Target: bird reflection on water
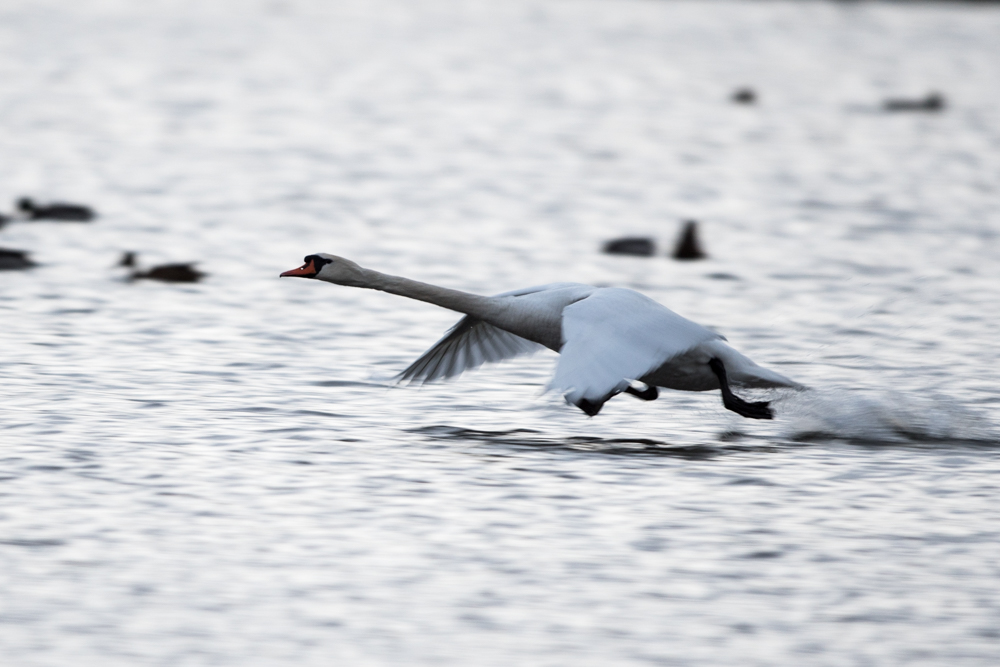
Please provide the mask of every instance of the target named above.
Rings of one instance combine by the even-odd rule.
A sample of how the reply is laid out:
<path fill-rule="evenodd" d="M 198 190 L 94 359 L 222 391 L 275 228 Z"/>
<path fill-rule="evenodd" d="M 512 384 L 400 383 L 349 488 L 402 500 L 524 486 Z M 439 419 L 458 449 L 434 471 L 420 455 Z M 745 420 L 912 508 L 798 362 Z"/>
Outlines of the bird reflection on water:
<path fill-rule="evenodd" d="M 641 438 L 604 438 L 593 436 L 567 436 L 563 438 L 554 438 L 550 435 L 530 429 L 513 429 L 505 431 L 488 431 L 441 425 L 419 427 L 408 431 L 433 439 L 458 443 L 464 442 L 476 445 L 486 445 L 506 448 L 553 451 L 560 450 L 622 456 L 647 456 L 670 457 L 693 460 L 707 460 L 715 457 L 738 452 L 763 452 L 775 449 L 773 445 L 750 446 L 733 444 L 674 444 L 664 441 Z M 727 433 L 720 436 L 723 441 L 729 438 Z"/>

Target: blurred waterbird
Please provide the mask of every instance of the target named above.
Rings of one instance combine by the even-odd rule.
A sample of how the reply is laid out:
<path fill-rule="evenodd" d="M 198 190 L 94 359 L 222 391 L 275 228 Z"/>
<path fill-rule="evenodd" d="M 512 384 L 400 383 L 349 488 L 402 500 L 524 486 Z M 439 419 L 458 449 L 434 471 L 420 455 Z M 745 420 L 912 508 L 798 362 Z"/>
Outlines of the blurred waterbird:
<path fill-rule="evenodd" d="M 916 99 L 897 98 L 886 100 L 883 104 L 883 109 L 887 111 L 939 111 L 944 109 L 945 105 L 945 99 L 940 93 L 932 92 L 927 94 L 924 98 Z"/>
<path fill-rule="evenodd" d="M 757 97 L 755 92 L 752 88 L 744 87 L 738 89 L 731 94 L 731 101 L 738 104 L 750 105 L 755 104 Z"/>
<path fill-rule="evenodd" d="M 148 279 L 164 282 L 183 283 L 196 282 L 203 278 L 206 274 L 194 268 L 192 263 L 174 263 L 155 266 L 145 271 L 137 271 L 137 253 L 128 251 L 123 254 L 118 266 L 134 268 L 129 277 L 131 280 L 142 279 Z"/>
<path fill-rule="evenodd" d="M 680 235 L 676 243 L 672 256 L 675 260 L 697 260 L 706 258 L 707 256 L 700 245 L 697 232 L 697 221 L 690 220 L 685 222 Z"/>
<path fill-rule="evenodd" d="M 38 205 L 31 198 L 24 197 L 17 200 L 17 207 L 29 220 L 51 220 L 84 222 L 92 220 L 96 215 L 91 208 L 81 205 L 55 202 L 44 205 Z"/>
<path fill-rule="evenodd" d="M 616 254 L 649 257 L 654 256 L 656 248 L 655 243 L 652 239 L 645 237 L 625 237 L 607 241 L 603 246 L 603 252 L 609 254 Z"/>
<path fill-rule="evenodd" d="M 15 270 L 31 268 L 38 265 L 31 260 L 27 252 L 19 250 L 0 248 L 0 270 Z"/>
<path fill-rule="evenodd" d="M 397 381 L 418 384 L 453 377 L 488 362 L 496 362 L 548 348 L 560 354 L 555 374 L 547 389 L 560 392 L 568 402 L 594 417 L 606 402 L 619 393 L 627 393 L 646 401 L 658 398 L 658 387 L 688 391 L 721 390 L 724 407 L 747 418 L 770 419 L 774 416 L 768 402 L 749 402 L 734 395 L 730 384 L 754 388 L 804 388 L 798 383 L 758 365 L 726 344 L 723 336 L 682 317 L 640 293 L 625 288 L 601 288 L 575 283 L 557 283 L 489 296 L 482 296 L 381 273 L 334 255 L 323 253 L 306 256 L 302 266 L 279 275 L 316 279 L 340 285 L 377 290 L 425 302 L 466 314 L 444 337 L 396 377 Z"/>

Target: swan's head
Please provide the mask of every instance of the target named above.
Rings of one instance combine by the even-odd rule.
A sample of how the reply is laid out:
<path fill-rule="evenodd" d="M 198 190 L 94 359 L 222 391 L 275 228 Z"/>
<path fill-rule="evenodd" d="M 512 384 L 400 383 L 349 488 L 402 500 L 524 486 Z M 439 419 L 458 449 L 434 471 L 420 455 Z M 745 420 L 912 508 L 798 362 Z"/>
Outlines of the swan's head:
<path fill-rule="evenodd" d="M 280 277 L 298 277 L 318 279 L 337 284 L 351 286 L 364 286 L 364 269 L 355 263 L 344 258 L 325 253 L 318 253 L 304 257 L 304 263 L 301 267 L 280 273 Z"/>

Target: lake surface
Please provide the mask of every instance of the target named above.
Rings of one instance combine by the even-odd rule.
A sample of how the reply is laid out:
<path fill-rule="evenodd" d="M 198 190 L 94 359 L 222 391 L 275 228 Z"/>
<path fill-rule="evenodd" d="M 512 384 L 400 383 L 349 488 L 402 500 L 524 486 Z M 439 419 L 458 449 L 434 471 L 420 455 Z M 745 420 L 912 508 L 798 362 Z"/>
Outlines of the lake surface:
<path fill-rule="evenodd" d="M 15 667 L 82 665 L 996 665 L 1000 656 L 1000 383 L 1000 7 L 969 5 L 611 1 L 103 2 L 10 2 L 0 8 L 0 203 L 22 195 L 87 202 L 101 212 L 94 224 L 12 222 L 0 232 L 0 246 L 32 250 L 38 269 L 0 273 L 0 656 Z M 392 388 L 388 382 L 458 319 L 454 313 L 384 294 L 276 276 L 319 250 L 346 256 L 377 270 L 485 294 L 561 280 L 634 288 L 727 336 L 735 348 L 814 389 L 777 400 L 774 422 L 747 421 L 723 409 L 717 393 L 665 393 L 653 404 L 618 396 L 593 420 L 543 390 L 557 358 L 548 352 L 421 388 Z M 139 251 L 142 264 L 194 260 L 211 276 L 191 286 L 126 281 L 115 264 L 123 250 Z M 710 260 L 682 263 L 665 257 L 684 219 L 698 219 Z M 654 236 L 660 255 L 646 259 L 602 255 L 601 242 L 620 235 Z M 941 113 L 884 113 L 883 98 L 944 93 Z M 734 105 L 728 95 L 745 84 L 759 92 L 756 106 Z"/>

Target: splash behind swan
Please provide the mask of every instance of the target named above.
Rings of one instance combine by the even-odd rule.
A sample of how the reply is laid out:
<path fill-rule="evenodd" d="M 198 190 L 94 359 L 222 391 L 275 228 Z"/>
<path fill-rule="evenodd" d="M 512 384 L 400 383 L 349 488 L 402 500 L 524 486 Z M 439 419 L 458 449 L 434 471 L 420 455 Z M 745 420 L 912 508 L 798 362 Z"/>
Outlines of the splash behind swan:
<path fill-rule="evenodd" d="M 377 272 L 340 257 L 323 253 L 306 256 L 304 266 L 280 274 L 327 281 L 335 284 L 378 290 L 430 303 L 467 315 L 443 338 L 399 375 L 399 381 L 422 383 L 453 377 L 481 365 L 535 352 L 545 346 L 561 355 L 548 389 L 562 393 L 567 401 L 593 417 L 607 400 L 622 392 L 649 401 L 658 397 L 658 387 L 689 391 L 721 390 L 724 407 L 748 418 L 771 419 L 773 414 L 767 402 L 748 402 L 733 394 L 729 384 L 755 388 L 802 387 L 798 383 L 759 366 L 726 344 L 724 337 L 682 317 L 640 293 L 623 288 L 601 288 L 575 283 L 557 283 L 489 296 L 476 295 Z"/>

